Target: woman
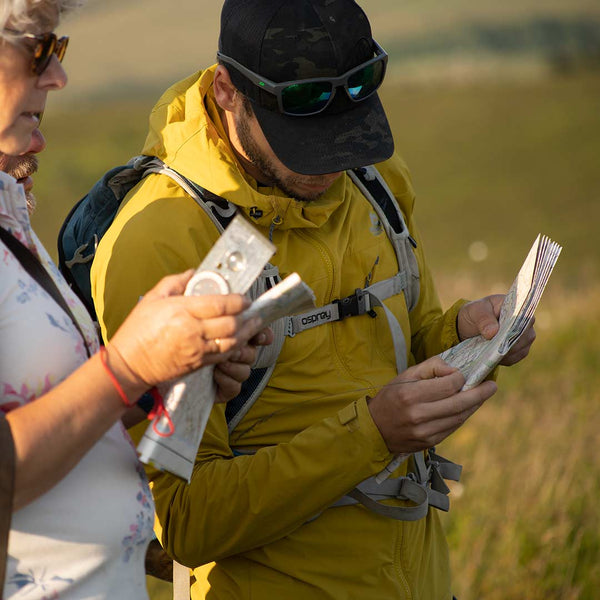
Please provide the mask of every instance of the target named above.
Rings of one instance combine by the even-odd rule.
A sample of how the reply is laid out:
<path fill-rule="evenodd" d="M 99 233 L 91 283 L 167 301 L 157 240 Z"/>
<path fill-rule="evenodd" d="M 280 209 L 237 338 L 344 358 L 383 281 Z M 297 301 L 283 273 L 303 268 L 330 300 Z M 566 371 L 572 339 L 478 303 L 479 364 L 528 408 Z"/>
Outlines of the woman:
<path fill-rule="evenodd" d="M 106 347 L 100 350 L 94 327 L 82 305 L 69 289 L 30 226 L 23 187 L 6 174 L 0 172 L 0 228 L 5 232 L 0 245 L 0 409 L 7 417 L 0 425 L 3 445 L 14 439 L 14 499 L 3 598 L 146 598 L 143 558 L 152 533 L 153 505 L 143 470 L 120 420 L 130 405 L 152 386 L 208 364 L 224 363 L 220 371 L 215 371 L 221 399 L 233 398 L 248 373 L 255 349 L 245 343 L 261 328 L 257 320 L 243 322 L 239 314 L 248 304 L 242 296 L 182 297 L 190 272 L 164 279 L 147 293 Z M 63 89 L 67 79 L 60 63 L 68 41 L 53 34 L 60 15 L 70 8 L 72 0 L 0 0 L 0 152 L 11 156 L 26 153 L 36 135 L 48 92 Z M 25 269 L 20 245 L 14 249 L 15 239 L 28 249 L 67 303 L 64 309 L 45 290 L 39 279 Z M 1 470 L 0 494 L 11 477 Z"/>

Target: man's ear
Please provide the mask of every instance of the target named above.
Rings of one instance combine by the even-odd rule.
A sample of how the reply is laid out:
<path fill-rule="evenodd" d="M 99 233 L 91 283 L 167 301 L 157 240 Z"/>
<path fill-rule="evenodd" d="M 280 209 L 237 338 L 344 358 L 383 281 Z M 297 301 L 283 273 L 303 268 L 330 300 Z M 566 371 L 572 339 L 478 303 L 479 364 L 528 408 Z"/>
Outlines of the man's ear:
<path fill-rule="evenodd" d="M 231 80 L 230 76 L 226 68 L 222 65 L 218 65 L 216 68 L 213 83 L 213 87 L 216 101 L 221 109 L 231 112 L 236 112 L 239 107 L 239 104 L 241 97 Z"/>

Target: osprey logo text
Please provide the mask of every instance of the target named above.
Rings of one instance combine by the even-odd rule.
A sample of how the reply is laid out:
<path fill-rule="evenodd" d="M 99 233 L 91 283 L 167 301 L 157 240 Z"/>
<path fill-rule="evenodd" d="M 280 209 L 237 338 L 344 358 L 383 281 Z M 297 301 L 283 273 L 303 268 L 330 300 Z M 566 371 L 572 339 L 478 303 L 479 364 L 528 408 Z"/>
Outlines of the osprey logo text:
<path fill-rule="evenodd" d="M 301 319 L 301 323 L 304 325 L 314 324 L 320 321 L 327 321 L 331 320 L 332 315 L 330 310 L 325 311 L 321 311 L 321 312 L 306 316 Z"/>

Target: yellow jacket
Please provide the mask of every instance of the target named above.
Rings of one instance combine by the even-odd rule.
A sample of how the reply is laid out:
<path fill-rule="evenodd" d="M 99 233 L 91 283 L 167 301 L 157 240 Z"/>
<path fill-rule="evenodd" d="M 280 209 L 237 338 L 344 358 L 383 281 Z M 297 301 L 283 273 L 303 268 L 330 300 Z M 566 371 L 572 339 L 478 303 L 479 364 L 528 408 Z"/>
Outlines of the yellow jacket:
<path fill-rule="evenodd" d="M 268 387 L 229 437 L 222 404 L 213 409 L 197 458 L 191 485 L 170 474 L 149 469 L 156 505 L 159 536 L 168 552 L 182 563 L 196 568 L 193 598 L 276 599 L 415 599 L 447 600 L 451 598 L 447 547 L 436 509 L 430 509 L 426 518 L 416 522 L 401 522 L 380 517 L 359 506 L 327 508 L 359 482 L 379 472 L 392 458 L 368 411 L 366 399 L 396 376 L 392 339 L 385 317 L 363 316 L 312 328 L 286 340 Z M 239 206 L 248 219 L 266 236 L 273 222 L 280 221 L 271 234 L 278 251 L 272 261 L 284 276 L 296 270 L 315 293 L 319 306 L 354 293 L 371 273 L 372 283 L 394 276 L 398 269 L 393 247 L 379 226 L 370 204 L 345 174 L 318 200 L 307 204 L 286 197 L 279 189 L 260 186 L 240 168 L 228 143 L 212 94 L 213 69 L 192 76 L 168 89 L 153 110 L 144 154 L 155 155 L 185 176 Z M 165 275 L 197 266 L 218 237 L 217 230 L 201 208 L 174 182 L 162 175 L 150 175 L 133 189 L 98 249 L 92 270 L 92 289 L 104 336 L 110 338 L 141 295 Z M 413 219 L 414 194 L 406 167 L 398 156 L 377 166 L 396 197 L 418 246 L 416 251 L 421 277 L 420 301 L 409 316 L 402 293 L 385 301 L 402 325 L 411 365 L 458 342 L 455 325 L 459 303 L 443 315 Z M 257 449 L 256 454 L 233 457 L 231 446 Z M 404 464 L 397 475 L 407 472 Z"/>

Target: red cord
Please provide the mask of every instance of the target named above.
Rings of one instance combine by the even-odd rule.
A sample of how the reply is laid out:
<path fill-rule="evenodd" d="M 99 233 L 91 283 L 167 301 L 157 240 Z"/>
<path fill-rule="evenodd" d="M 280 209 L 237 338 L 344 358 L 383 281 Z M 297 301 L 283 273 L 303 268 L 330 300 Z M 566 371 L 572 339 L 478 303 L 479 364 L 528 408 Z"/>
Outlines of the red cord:
<path fill-rule="evenodd" d="M 169 414 L 164 404 L 164 399 L 155 386 L 149 392 L 155 401 L 152 409 L 148 414 L 147 418 L 154 421 L 152 425 L 154 432 L 161 437 L 169 437 L 175 432 L 175 427 Z M 168 431 L 165 433 L 158 430 L 157 425 L 161 416 L 166 418 L 168 425 Z"/>
<path fill-rule="evenodd" d="M 170 416 L 164 405 L 164 400 L 155 386 L 149 392 L 153 398 L 154 402 L 153 408 L 148 414 L 147 418 L 154 421 L 152 426 L 155 433 L 161 437 L 169 437 L 174 433 L 175 429 L 174 425 Z M 127 407 L 133 406 L 136 402 L 130 403 L 122 387 L 114 374 L 110 368 L 107 361 L 108 352 L 103 345 L 100 349 L 100 359 L 103 366 L 113 385 L 119 394 L 120 398 Z M 157 424 L 163 415 L 168 423 L 168 431 L 165 433 L 158 430 Z"/>
<path fill-rule="evenodd" d="M 104 368 L 114 387 L 115 388 L 124 404 L 128 407 L 131 407 L 132 405 L 119 382 L 109 366 L 107 360 L 108 353 L 105 347 L 101 346 L 99 351 L 100 357 L 101 362 Z"/>

